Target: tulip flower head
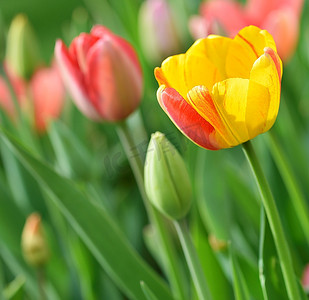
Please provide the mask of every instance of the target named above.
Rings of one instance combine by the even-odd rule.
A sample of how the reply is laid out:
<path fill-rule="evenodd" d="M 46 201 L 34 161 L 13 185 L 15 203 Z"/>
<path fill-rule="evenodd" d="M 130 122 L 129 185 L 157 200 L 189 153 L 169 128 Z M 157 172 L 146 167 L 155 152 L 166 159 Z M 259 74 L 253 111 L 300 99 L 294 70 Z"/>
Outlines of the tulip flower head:
<path fill-rule="evenodd" d="M 272 37 L 266 30 L 262 30 L 254 26 L 249 26 L 241 30 L 234 39 L 213 35 L 203 39 L 197 40 L 185 54 L 175 55 L 164 60 L 160 68 L 155 68 L 155 76 L 160 86 L 157 93 L 158 101 L 162 108 L 179 129 L 190 139 L 199 146 L 212 150 L 232 147 L 241 144 L 270 129 L 275 121 L 279 110 L 282 72 L 282 63 L 276 51 L 276 46 Z"/>
<path fill-rule="evenodd" d="M 301 281 L 302 283 L 302 285 L 304 289 L 308 294 L 309 290 L 309 264 L 307 264 L 304 269 L 303 272 Z"/>
<path fill-rule="evenodd" d="M 146 56 L 151 62 L 159 62 L 168 55 L 172 55 L 177 53 L 181 46 L 181 42 L 176 29 L 177 28 L 170 6 L 166 0 L 147 0 L 142 3 L 139 13 L 139 25 L 140 41 Z"/>
<path fill-rule="evenodd" d="M 65 92 L 64 87 L 57 67 L 55 64 L 48 68 L 47 67 L 38 69 L 35 73 L 31 79 L 30 85 L 32 101 L 33 104 L 34 122 L 35 127 L 38 132 L 45 132 L 47 128 L 48 122 L 59 117 L 60 114 L 64 105 L 65 96 Z"/>
<path fill-rule="evenodd" d="M 65 96 L 65 90 L 57 67 L 54 63 L 51 67 L 41 67 L 36 70 L 31 78 L 27 82 L 13 72 L 12 68 L 6 64 L 6 70 L 22 113 L 29 116 L 35 130 L 40 133 L 43 133 L 47 130 L 48 122 L 53 119 L 57 119 L 61 113 L 64 104 Z M 4 79 L 0 77 L 0 106 L 12 120 L 17 121 L 17 112 L 16 112 L 10 89 Z"/>
<path fill-rule="evenodd" d="M 92 29 L 90 34 L 83 33 L 74 39 L 68 49 L 61 40 L 57 40 L 55 48 L 55 54 L 60 70 L 64 82 L 73 99 L 80 110 L 88 117 L 94 120 L 118 121 L 126 118 L 136 109 L 140 102 L 142 94 L 142 71 L 136 54 L 133 48 L 127 41 L 120 37 L 115 35 L 103 26 L 97 25 Z"/>
<path fill-rule="evenodd" d="M 277 46 L 279 55 L 283 61 L 287 61 L 293 53 L 297 45 L 299 30 L 299 23 L 303 0 L 248 0 L 245 6 L 243 6 L 235 0 L 210 0 L 201 4 L 200 11 L 200 16 L 195 16 L 190 20 L 189 25 L 193 37 L 198 38 L 206 37 L 209 34 L 219 34 L 223 33 L 231 38 L 242 28 L 249 25 L 254 25 L 266 30 L 272 34 Z"/>
<path fill-rule="evenodd" d="M 27 262 L 31 265 L 36 267 L 42 265 L 46 263 L 49 257 L 49 253 L 47 244 L 45 236 L 42 229 L 41 221 L 41 217 L 36 213 L 32 213 L 27 219 L 22 233 L 22 237 L 21 241 L 23 254 Z"/>

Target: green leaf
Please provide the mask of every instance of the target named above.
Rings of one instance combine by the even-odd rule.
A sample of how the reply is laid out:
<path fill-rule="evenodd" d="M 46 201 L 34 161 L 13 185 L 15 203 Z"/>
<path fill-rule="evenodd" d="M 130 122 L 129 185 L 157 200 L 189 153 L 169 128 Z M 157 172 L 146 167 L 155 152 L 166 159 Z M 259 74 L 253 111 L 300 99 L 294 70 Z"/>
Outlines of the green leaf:
<path fill-rule="evenodd" d="M 204 272 L 213 300 L 228 299 L 232 298 L 232 291 L 231 286 L 228 281 L 224 274 L 218 261 L 214 253 L 209 244 L 207 234 L 200 219 L 197 209 L 194 209 L 193 219 L 191 223 L 190 222 L 191 227 L 192 237 Z"/>
<path fill-rule="evenodd" d="M 147 299 L 148 300 L 159 300 L 149 288 L 145 283 L 146 282 L 141 281 L 141 283 L 140 284 L 143 291 Z"/>
<path fill-rule="evenodd" d="M 85 195 L 81 193 L 72 181 L 59 175 L 49 167 L 36 158 L 17 142 L 12 138 L 7 135 L 1 134 L 1 138 L 21 162 L 33 175 L 49 195 L 51 200 L 56 203 L 63 214 L 87 246 L 99 263 L 113 279 L 129 298 L 138 299 L 146 299 L 140 287 L 140 281 L 144 281 L 148 285 L 151 290 L 155 290 L 159 299 L 173 299 L 167 286 L 163 281 L 141 258 L 131 246 L 110 216 L 100 207 L 94 203 L 89 201 Z"/>
<path fill-rule="evenodd" d="M 250 296 L 249 289 L 243 274 L 240 268 L 236 257 L 234 254 L 232 248 L 230 251 L 230 259 L 233 275 L 234 290 L 235 298 L 237 300 L 246 300 L 251 299 Z"/>
<path fill-rule="evenodd" d="M 264 209 L 261 209 L 261 222 L 260 237 L 259 260 L 260 278 L 262 290 L 263 290 L 264 299 L 278 299 L 287 300 L 288 298 L 283 277 L 280 266 L 280 263 L 277 254 L 276 249 L 271 232 L 267 219 L 266 220 Z"/>
<path fill-rule="evenodd" d="M 24 276 L 17 276 L 13 281 L 9 283 L 9 285 L 5 288 L 3 292 L 5 299 L 10 300 L 22 300 L 24 296 L 24 290 L 23 292 L 25 282 L 26 280 Z"/>

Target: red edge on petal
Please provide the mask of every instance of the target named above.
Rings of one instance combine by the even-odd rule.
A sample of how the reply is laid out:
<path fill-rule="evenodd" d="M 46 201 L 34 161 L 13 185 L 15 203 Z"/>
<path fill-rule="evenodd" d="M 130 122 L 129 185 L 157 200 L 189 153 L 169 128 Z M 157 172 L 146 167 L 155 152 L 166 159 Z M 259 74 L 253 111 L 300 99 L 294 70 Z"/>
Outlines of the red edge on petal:
<path fill-rule="evenodd" d="M 204 148 L 211 150 L 218 150 L 218 148 L 211 144 L 209 136 L 214 130 L 213 126 L 209 123 L 196 112 L 175 89 L 171 88 L 164 88 L 164 86 L 161 86 L 158 91 L 158 100 L 161 106 L 181 132 L 185 135 L 191 140 L 198 145 Z"/>
<path fill-rule="evenodd" d="M 269 55 L 272 59 L 273 60 L 276 67 L 278 73 L 279 79 L 281 82 L 282 74 L 282 68 L 280 59 L 278 55 L 273 49 L 269 47 L 265 47 L 264 49 L 264 53 Z"/>
<path fill-rule="evenodd" d="M 71 95 L 76 104 L 83 113 L 88 117 L 92 119 L 97 121 L 101 119 L 101 117 L 98 112 L 97 112 L 88 98 L 88 94 L 86 88 L 84 80 L 83 75 L 80 70 L 76 64 L 71 58 L 65 45 L 62 40 L 58 39 L 55 46 L 55 56 L 59 70 L 62 76 L 63 81 Z"/>

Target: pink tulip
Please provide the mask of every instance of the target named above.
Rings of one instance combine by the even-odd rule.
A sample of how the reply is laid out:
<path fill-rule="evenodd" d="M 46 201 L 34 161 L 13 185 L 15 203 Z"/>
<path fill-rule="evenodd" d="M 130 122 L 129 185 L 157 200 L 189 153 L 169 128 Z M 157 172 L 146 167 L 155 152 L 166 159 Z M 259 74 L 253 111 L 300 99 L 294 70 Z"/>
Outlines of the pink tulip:
<path fill-rule="evenodd" d="M 305 291 L 309 291 L 309 264 L 307 264 L 304 269 L 303 271 L 302 278 L 301 283 L 302 281 L 302 285 Z"/>
<path fill-rule="evenodd" d="M 43 132 L 46 130 L 48 122 L 52 119 L 58 118 L 61 112 L 64 103 L 65 95 L 64 87 L 57 69 L 55 65 L 53 67 L 47 68 L 48 67 L 37 69 L 28 83 L 13 73 L 11 69 L 7 66 L 7 72 L 19 105 L 21 109 L 22 113 L 30 115 L 33 117 L 33 122 L 35 129 L 39 132 Z M 0 106 L 8 115 L 11 119 L 16 120 L 16 112 L 10 90 L 3 78 L 0 78 Z"/>
<path fill-rule="evenodd" d="M 65 95 L 64 87 L 59 74 L 58 70 L 55 65 L 50 68 L 42 68 L 36 71 L 34 75 L 31 79 L 30 86 L 33 103 L 33 107 L 35 128 L 40 132 L 45 132 L 48 122 L 53 119 L 57 119 L 61 112 L 64 103 Z"/>
<path fill-rule="evenodd" d="M 140 102 L 142 94 L 142 71 L 136 54 L 133 48 L 127 41 L 120 37 L 115 35 L 103 26 L 97 25 L 92 29 L 90 34 L 83 33 L 74 39 L 68 49 L 61 40 L 56 41 L 55 54 L 62 77 L 67 88 L 79 109 L 88 117 L 94 120 L 116 121 L 125 119 L 129 115 L 136 109 Z"/>
<path fill-rule="evenodd" d="M 139 27 L 140 41 L 146 56 L 151 62 L 157 62 L 161 61 L 170 55 L 178 53 L 181 47 L 181 42 L 180 37 L 177 31 L 177 27 L 174 16 L 173 16 L 171 7 L 166 0 L 147 0 L 142 3 L 139 12 Z"/>
<path fill-rule="evenodd" d="M 267 30 L 272 34 L 276 43 L 280 57 L 285 61 L 289 59 L 295 50 L 297 44 L 299 32 L 299 22 L 303 0 L 248 0 L 246 5 L 242 6 L 235 0 L 210 0 L 202 4 L 200 8 L 201 17 L 198 20 L 195 15 L 189 24 L 192 35 L 196 38 L 206 37 L 210 33 L 218 34 L 222 34 L 222 31 L 228 36 L 232 37 L 242 28 L 249 25 L 254 25 Z M 204 31 L 200 28 L 205 27 Z M 217 32 L 219 28 L 221 32 Z"/>

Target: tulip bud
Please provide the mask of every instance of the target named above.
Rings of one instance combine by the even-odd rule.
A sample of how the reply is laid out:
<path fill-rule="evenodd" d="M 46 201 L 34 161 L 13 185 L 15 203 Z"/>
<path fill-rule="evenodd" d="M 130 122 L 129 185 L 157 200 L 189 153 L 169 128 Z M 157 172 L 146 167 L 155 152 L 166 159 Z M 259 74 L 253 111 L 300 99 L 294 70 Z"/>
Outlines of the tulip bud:
<path fill-rule="evenodd" d="M 136 109 L 140 102 L 142 94 L 142 72 L 138 59 L 134 50 L 130 44 L 122 38 L 115 35 L 103 26 L 97 25 L 92 29 L 90 34 L 83 33 L 75 38 L 68 49 L 61 40 L 58 40 L 55 47 L 55 54 L 63 81 L 79 109 L 88 117 L 94 120 L 118 121 L 126 118 Z"/>
<path fill-rule="evenodd" d="M 157 132 L 152 135 L 147 152 L 145 168 L 145 187 L 147 195 L 154 206 L 164 214 L 172 219 L 181 219 L 186 215 L 190 208 L 192 197 L 192 189 L 189 176 L 182 158 L 175 148 L 166 138 L 163 133 Z"/>
<path fill-rule="evenodd" d="M 221 252 L 227 249 L 228 247 L 228 243 L 226 241 L 218 239 L 215 235 L 211 234 L 208 236 L 208 240 L 211 247 L 215 252 Z"/>
<path fill-rule="evenodd" d="M 168 3 L 164 0 L 146 0 L 141 6 L 139 14 L 139 27 L 140 41 L 146 56 L 150 61 L 156 63 L 169 55 L 176 54 L 180 49 L 181 44 L 180 39 L 176 30 L 176 26 Z"/>
<path fill-rule="evenodd" d="M 4 24 L 3 17 L 0 11 L 0 62 L 2 63 L 3 59 L 4 61 L 5 51 L 5 42 L 6 44 L 5 35 Z"/>
<path fill-rule="evenodd" d="M 302 285 L 303 287 L 306 292 L 309 292 L 309 264 L 307 264 L 304 269 L 303 272 L 302 277 L 302 281 L 301 279 Z"/>
<path fill-rule="evenodd" d="M 49 257 L 48 249 L 45 237 L 42 230 L 41 223 L 41 217 L 36 213 L 32 213 L 27 219 L 23 230 L 21 243 L 22 245 L 22 249 L 25 260 L 27 261 L 29 265 L 36 267 L 44 265 L 47 261 Z"/>
<path fill-rule="evenodd" d="M 9 29 L 7 40 L 6 56 L 6 60 L 8 64 L 14 73 L 22 78 L 29 79 L 32 75 L 39 63 L 39 50 L 35 36 L 31 26 L 28 21 L 28 18 L 22 14 L 18 14 L 13 20 Z"/>
<path fill-rule="evenodd" d="M 61 113 L 62 109 L 64 105 L 65 96 L 65 92 L 63 84 L 61 80 L 59 72 L 55 64 L 54 63 L 51 67 L 47 67 L 38 69 L 35 73 L 31 79 L 30 86 L 31 94 L 33 102 L 34 124 L 35 128 L 38 132 L 43 133 L 46 131 L 49 121 L 53 120 L 58 118 Z"/>

